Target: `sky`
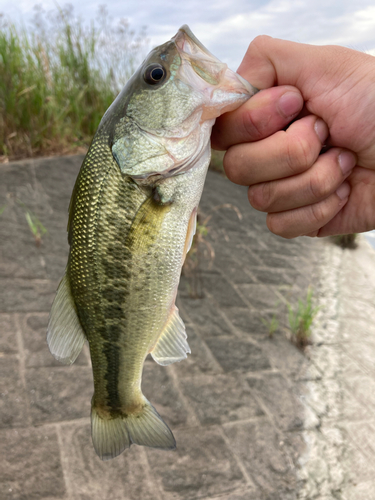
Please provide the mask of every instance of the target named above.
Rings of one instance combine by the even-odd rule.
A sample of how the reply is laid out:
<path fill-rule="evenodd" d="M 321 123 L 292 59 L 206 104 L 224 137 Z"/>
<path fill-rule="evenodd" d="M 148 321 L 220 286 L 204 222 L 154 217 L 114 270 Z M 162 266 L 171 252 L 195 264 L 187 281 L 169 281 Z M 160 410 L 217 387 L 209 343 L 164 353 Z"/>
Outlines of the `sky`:
<path fill-rule="evenodd" d="M 215 55 L 233 69 L 237 69 L 251 40 L 258 35 L 262 34 L 294 41 L 315 44 L 338 44 L 375 54 L 375 4 L 372 0 L 292 0 L 193 0 L 176 2 L 176 0 L 112 0 L 106 4 L 110 16 L 115 20 L 119 18 L 127 18 L 131 27 L 137 31 L 146 26 L 151 48 L 164 42 L 171 38 L 182 24 L 188 24 L 199 40 Z M 23 22 L 28 25 L 33 16 L 34 1 L 30 0 L 0 0 L 0 12 L 15 22 Z M 95 19 L 100 5 L 106 2 L 91 0 L 71 0 L 75 14 L 86 20 Z M 56 8 L 56 0 L 43 0 L 38 2 L 46 11 Z M 65 5 L 64 1 L 59 1 L 59 5 Z"/>

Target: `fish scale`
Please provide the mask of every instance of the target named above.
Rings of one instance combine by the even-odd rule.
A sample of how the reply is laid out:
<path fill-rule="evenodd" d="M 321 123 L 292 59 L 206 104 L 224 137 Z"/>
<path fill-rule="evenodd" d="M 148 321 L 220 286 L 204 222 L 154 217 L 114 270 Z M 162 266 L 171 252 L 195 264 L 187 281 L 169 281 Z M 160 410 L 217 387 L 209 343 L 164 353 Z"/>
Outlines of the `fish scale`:
<path fill-rule="evenodd" d="M 175 442 L 172 432 L 141 391 L 143 363 L 149 353 L 158 364 L 165 365 L 185 359 L 190 350 L 184 325 L 178 313 L 175 302 L 181 269 L 195 231 L 196 215 L 210 159 L 210 134 L 215 118 L 223 112 L 234 109 L 247 100 L 256 90 L 209 53 L 185 25 L 172 40 L 152 51 L 104 115 L 78 175 L 71 201 L 68 227 L 70 251 L 66 273 L 59 286 L 51 311 L 47 339 L 52 355 L 66 364 L 74 363 L 86 339 L 89 343 L 94 382 L 91 417 L 94 449 L 102 460 L 112 459 L 133 443 L 163 449 L 174 449 Z"/>
<path fill-rule="evenodd" d="M 121 406 L 117 388 L 118 384 L 120 349 L 118 344 L 121 334 L 121 325 L 126 329 L 125 305 L 129 290 L 129 279 L 132 254 L 125 243 L 138 206 L 145 198 L 131 179 L 121 176 L 117 165 L 113 159 L 105 137 L 92 147 L 92 152 L 84 163 L 77 182 L 78 195 L 72 220 L 72 245 L 67 271 L 81 324 L 89 341 L 94 377 L 95 401 L 111 414 L 118 412 Z M 87 190 L 91 192 L 92 206 L 80 202 L 80 195 L 86 200 L 88 196 Z M 91 283 L 85 276 L 92 276 Z M 120 300 L 113 300 L 113 294 Z M 87 245 L 89 252 L 84 252 Z"/>

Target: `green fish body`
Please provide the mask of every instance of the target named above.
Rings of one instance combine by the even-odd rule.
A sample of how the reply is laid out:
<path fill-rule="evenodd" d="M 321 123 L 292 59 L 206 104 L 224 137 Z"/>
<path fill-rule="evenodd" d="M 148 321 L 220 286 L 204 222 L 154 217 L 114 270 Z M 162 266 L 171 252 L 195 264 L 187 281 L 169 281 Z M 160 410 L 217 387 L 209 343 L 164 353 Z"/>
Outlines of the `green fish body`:
<path fill-rule="evenodd" d="M 143 394 L 141 388 L 142 369 L 146 357 L 149 353 L 157 363 L 165 365 L 184 359 L 190 351 L 184 326 L 175 304 L 181 268 L 195 231 L 196 214 L 210 158 L 210 132 L 215 119 L 220 113 L 234 109 L 247 100 L 256 90 L 208 52 L 185 25 L 171 41 L 153 50 L 105 114 L 83 163 L 72 195 L 68 228 L 70 251 L 66 272 L 59 286 L 51 311 L 47 339 L 52 354 L 63 363 L 73 364 L 87 339 L 90 349 L 94 381 L 91 418 L 94 449 L 102 460 L 112 459 L 133 443 L 156 448 L 172 449 L 176 446 L 173 434 Z"/>

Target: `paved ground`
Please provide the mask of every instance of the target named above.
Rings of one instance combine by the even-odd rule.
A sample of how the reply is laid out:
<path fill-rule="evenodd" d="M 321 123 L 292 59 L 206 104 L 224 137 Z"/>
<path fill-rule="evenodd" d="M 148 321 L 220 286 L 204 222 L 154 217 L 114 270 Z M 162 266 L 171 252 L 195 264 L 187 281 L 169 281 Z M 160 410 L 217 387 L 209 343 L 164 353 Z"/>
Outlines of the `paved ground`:
<path fill-rule="evenodd" d="M 134 446 L 114 461 L 100 462 L 91 445 L 89 415 L 93 387 L 87 348 L 72 367 L 61 366 L 50 356 L 44 337 L 50 306 L 67 258 L 66 223 L 70 195 L 82 156 L 13 163 L 0 167 L 0 207 L 6 205 L 0 220 L 0 499 L 89 500 L 105 499 L 118 500 L 209 500 L 375 499 L 375 282 L 374 252 L 363 238 L 357 251 L 341 250 L 330 242 L 305 239 L 287 242 L 266 232 L 263 215 L 249 209 L 245 190 L 210 172 L 201 206 L 204 217 L 210 216 L 208 241 L 215 251 L 215 259 L 202 258 L 200 276 L 182 278 L 178 303 L 188 331 L 192 354 L 186 361 L 165 368 L 147 360 L 144 373 L 144 392 L 172 428 L 179 444 L 176 452 L 155 451 Z M 321 308 L 313 337 L 314 343 L 303 356 L 285 337 L 285 303 L 305 296 L 309 283 L 313 283 L 316 297 Z M 26 222 L 25 211 L 34 213 L 48 230 L 38 248 Z M 273 314 L 281 323 L 272 339 L 260 318 L 271 319 Z M 203 291 L 204 297 L 196 300 L 189 296 L 195 292 Z M 243 213 L 240 220 L 230 203 Z M 209 247 L 200 244 L 201 255 Z"/>

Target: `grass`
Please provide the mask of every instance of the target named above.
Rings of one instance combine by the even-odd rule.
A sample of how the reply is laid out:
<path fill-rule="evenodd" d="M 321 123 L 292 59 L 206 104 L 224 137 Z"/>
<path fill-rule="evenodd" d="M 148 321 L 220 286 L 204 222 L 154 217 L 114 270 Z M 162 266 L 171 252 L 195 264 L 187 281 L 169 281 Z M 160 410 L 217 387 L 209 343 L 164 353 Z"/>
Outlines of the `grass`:
<path fill-rule="evenodd" d="M 313 292 L 311 287 L 309 287 L 305 301 L 300 299 L 298 301 L 297 307 L 292 307 L 292 304 L 287 304 L 288 310 L 288 318 L 290 330 L 292 334 L 292 341 L 299 347 L 303 349 L 305 347 L 310 343 L 311 327 L 314 319 L 320 307 L 313 307 Z"/>
<path fill-rule="evenodd" d="M 30 210 L 22 200 L 16 198 L 17 204 L 21 206 L 25 216 L 26 221 L 31 232 L 34 237 L 36 245 L 39 247 L 41 244 L 43 235 L 47 233 L 47 230 L 36 215 Z"/>
<path fill-rule="evenodd" d="M 357 233 L 353 233 L 351 234 L 340 235 L 334 236 L 332 237 L 334 242 L 339 246 L 344 249 L 346 248 L 353 249 L 357 248 L 357 238 L 358 234 Z"/>
<path fill-rule="evenodd" d="M 277 330 L 279 326 L 279 322 L 276 316 L 276 313 L 274 313 L 271 318 L 272 319 L 261 318 L 261 320 L 265 327 L 267 328 L 269 337 L 273 338 L 274 334 Z"/>
<path fill-rule="evenodd" d="M 36 245 L 40 246 L 42 240 L 42 236 L 47 232 L 47 230 L 40 221 L 35 214 L 28 210 L 26 210 L 25 214 L 26 220 L 31 231 L 34 237 Z"/>
<path fill-rule="evenodd" d="M 105 111 L 137 66 L 148 44 L 144 32 L 137 34 L 131 30 L 127 21 L 122 19 L 115 25 L 110 23 L 105 8 L 101 7 L 100 22 L 88 26 L 74 16 L 72 8 L 68 6 L 48 13 L 36 7 L 32 30 L 18 27 L 0 17 L 0 161 L 65 152 L 88 146 Z"/>
<path fill-rule="evenodd" d="M 102 116 L 147 53 L 148 41 L 145 29 L 137 33 L 130 27 L 126 19 L 121 19 L 116 23 L 111 22 L 105 6 L 100 6 L 98 20 L 88 25 L 75 17 L 73 7 L 69 5 L 47 12 L 36 4 L 31 29 L 14 25 L 0 15 L 0 163 L 30 157 L 79 152 L 86 152 Z M 223 163 L 224 152 L 212 151 L 210 168 L 224 174 Z"/>

